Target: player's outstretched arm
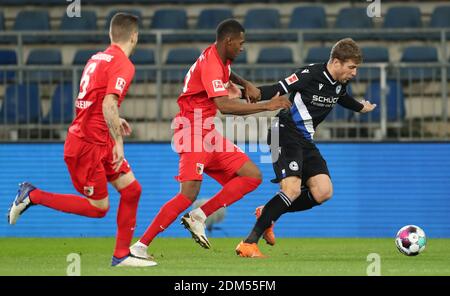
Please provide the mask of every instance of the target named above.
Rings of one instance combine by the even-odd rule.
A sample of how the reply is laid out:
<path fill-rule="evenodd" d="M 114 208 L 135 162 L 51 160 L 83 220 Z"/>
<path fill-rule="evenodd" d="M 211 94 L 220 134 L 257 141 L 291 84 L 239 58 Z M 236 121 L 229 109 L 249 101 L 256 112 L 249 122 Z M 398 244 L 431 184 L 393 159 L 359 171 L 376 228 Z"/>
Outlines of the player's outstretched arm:
<path fill-rule="evenodd" d="M 250 104 L 244 103 L 236 99 L 231 99 L 227 96 L 223 96 L 214 98 L 214 102 L 222 114 L 247 115 L 261 112 L 266 111 L 272 111 L 291 107 L 291 103 L 286 97 L 280 96 L 278 92 L 271 100 L 262 103 Z"/>
<path fill-rule="evenodd" d="M 114 170 L 118 171 L 121 166 L 124 159 L 124 155 L 123 140 L 121 132 L 121 123 L 119 115 L 118 104 L 118 97 L 113 94 L 109 94 L 105 96 L 103 101 L 102 108 L 105 121 L 109 129 L 110 134 L 113 139 L 115 143 L 113 150 L 113 160 Z"/>

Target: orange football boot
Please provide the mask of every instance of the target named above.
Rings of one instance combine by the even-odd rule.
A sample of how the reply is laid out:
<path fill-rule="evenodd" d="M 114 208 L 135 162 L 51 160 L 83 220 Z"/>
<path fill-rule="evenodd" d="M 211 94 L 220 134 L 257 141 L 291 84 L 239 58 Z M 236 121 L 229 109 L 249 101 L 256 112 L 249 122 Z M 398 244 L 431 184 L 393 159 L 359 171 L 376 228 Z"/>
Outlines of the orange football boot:
<path fill-rule="evenodd" d="M 272 225 L 264 231 L 263 235 L 263 239 L 267 242 L 266 243 L 272 246 L 275 245 L 275 235 L 273 230 L 274 226 L 274 223 L 272 223 Z M 264 207 L 265 206 L 258 206 L 255 211 L 255 215 L 258 220 L 261 215 Z"/>
<path fill-rule="evenodd" d="M 235 250 L 237 255 L 241 257 L 256 258 L 265 258 L 266 256 L 261 253 L 256 243 L 244 243 L 242 240 L 237 246 Z"/>

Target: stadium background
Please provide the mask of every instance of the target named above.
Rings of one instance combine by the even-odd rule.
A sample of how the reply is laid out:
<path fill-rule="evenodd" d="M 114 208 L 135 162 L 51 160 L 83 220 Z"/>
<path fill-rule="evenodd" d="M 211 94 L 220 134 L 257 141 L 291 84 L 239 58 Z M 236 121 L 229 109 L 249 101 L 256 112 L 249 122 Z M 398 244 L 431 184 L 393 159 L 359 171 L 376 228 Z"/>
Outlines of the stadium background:
<path fill-rule="evenodd" d="M 17 183 L 27 179 L 43 190 L 75 194 L 62 158 L 62 142 L 73 111 L 72 103 L 84 63 L 93 52 L 106 47 L 106 23 L 115 10 L 136 10 L 142 17 L 142 30 L 139 49 L 133 59 L 138 66 L 135 81 L 123 106 L 122 115 L 130 121 L 135 129 L 134 136 L 126 141 L 126 155 L 144 189 L 139 209 L 136 235 L 141 234 L 164 202 L 176 193 L 178 185 L 173 178 L 177 170 L 177 157 L 168 143 L 171 137 L 170 120 L 177 111 L 176 99 L 186 70 L 204 47 L 214 40 L 210 32 L 196 30 L 214 28 L 216 23 L 211 16 L 200 17 L 203 10 L 222 9 L 221 16 L 232 14 L 247 27 L 246 51 L 236 64 L 236 71 L 259 85 L 275 81 L 302 64 L 326 61 L 330 46 L 338 39 L 347 36 L 355 38 L 363 49 L 366 63 L 349 90 L 358 98 L 365 97 L 379 104 L 379 110 L 367 116 L 356 117 L 337 107 L 317 133 L 317 141 L 328 163 L 334 181 L 335 193 L 333 199 L 320 207 L 307 212 L 285 215 L 277 225 L 277 236 L 286 237 L 392 237 L 401 226 L 408 224 L 421 225 L 430 237 L 450 237 L 449 218 L 450 202 L 448 198 L 450 153 L 448 116 L 450 8 L 445 1 L 398 2 L 380 0 L 381 17 L 367 18 L 367 6 L 372 3 L 364 1 L 318 1 L 310 2 L 288 1 L 115 1 L 111 0 L 81 1 L 81 18 L 67 18 L 66 11 L 69 2 L 53 0 L 0 0 L 0 209 L 5 212 L 15 194 Z M 118 195 L 111 189 L 111 210 L 104 219 L 95 220 L 54 212 L 42 207 L 32 208 L 15 227 L 0 223 L 0 237 L 80 237 L 113 236 Z M 249 153 L 263 171 L 265 181 L 259 189 L 228 209 L 224 221 L 213 230 L 212 237 L 241 237 L 246 235 L 254 221 L 253 209 L 271 198 L 277 187 L 269 182 L 273 174 L 270 164 L 259 164 L 260 153 Z M 220 188 L 210 179 L 205 180 L 199 198 L 208 198 Z M 162 236 L 179 237 L 188 235 L 181 226 L 174 224 Z M 265 130 L 261 129 L 255 138 L 246 131 L 240 131 L 252 143 L 265 138 Z M 264 113 L 268 118 L 274 114 Z"/>

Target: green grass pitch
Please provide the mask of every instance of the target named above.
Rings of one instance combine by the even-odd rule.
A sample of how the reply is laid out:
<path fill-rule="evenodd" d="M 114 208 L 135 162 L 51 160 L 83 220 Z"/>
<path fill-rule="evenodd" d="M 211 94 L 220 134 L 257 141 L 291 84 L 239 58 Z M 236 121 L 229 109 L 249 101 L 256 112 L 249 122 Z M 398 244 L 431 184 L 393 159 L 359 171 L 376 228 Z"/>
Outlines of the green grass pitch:
<path fill-rule="evenodd" d="M 407 257 L 397 251 L 393 239 L 287 238 L 277 239 L 277 244 L 273 247 L 260 243 L 261 251 L 269 257 L 262 259 L 241 258 L 235 255 L 234 248 L 239 243 L 239 238 L 211 238 L 212 249 L 204 250 L 190 238 L 157 238 L 152 244 L 149 251 L 160 265 L 149 268 L 110 268 L 111 256 L 114 244 L 114 238 L 0 238 L 0 275 L 66 275 L 66 270 L 71 262 L 67 262 L 67 256 L 71 253 L 79 253 L 81 260 L 81 275 L 156 275 L 160 276 L 183 275 L 286 275 L 290 276 L 305 275 L 366 275 L 366 271 L 371 262 L 367 258 L 370 253 L 378 253 L 381 259 L 380 265 L 381 275 L 450 275 L 450 239 L 429 239 L 425 252 L 415 257 Z"/>

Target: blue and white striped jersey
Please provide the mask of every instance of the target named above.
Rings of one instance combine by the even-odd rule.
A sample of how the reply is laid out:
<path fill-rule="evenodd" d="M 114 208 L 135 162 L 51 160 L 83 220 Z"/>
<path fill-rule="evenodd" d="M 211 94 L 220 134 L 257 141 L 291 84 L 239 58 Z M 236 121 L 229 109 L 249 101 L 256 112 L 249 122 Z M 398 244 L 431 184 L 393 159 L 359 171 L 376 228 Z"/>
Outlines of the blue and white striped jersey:
<path fill-rule="evenodd" d="M 363 105 L 347 94 L 346 88 L 347 84 L 343 84 L 338 81 L 335 81 L 328 71 L 325 63 L 323 64 L 313 64 L 301 68 L 287 78 L 283 79 L 278 82 L 278 89 L 284 90 L 280 94 L 290 93 L 290 100 L 293 106 L 288 110 L 283 110 L 279 112 L 277 116 L 280 117 L 280 124 L 284 123 L 296 128 L 305 139 L 309 141 L 313 141 L 315 130 L 318 125 L 325 119 L 335 105 L 339 104 L 349 109 L 356 111 L 360 111 Z"/>

